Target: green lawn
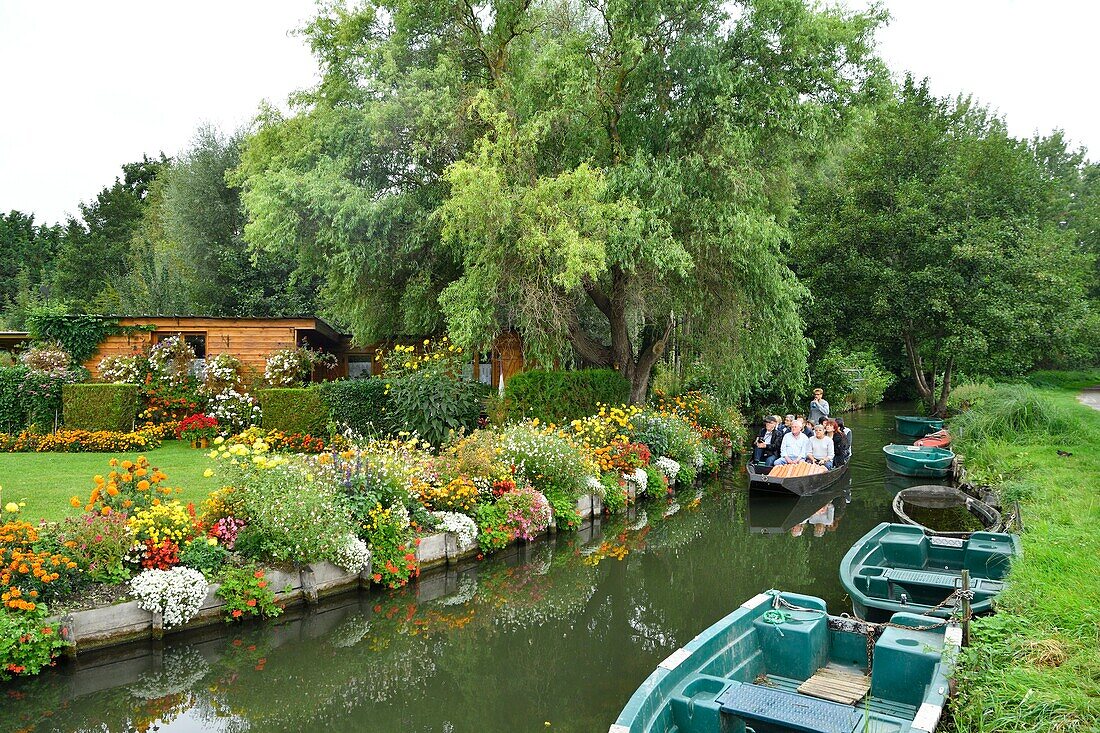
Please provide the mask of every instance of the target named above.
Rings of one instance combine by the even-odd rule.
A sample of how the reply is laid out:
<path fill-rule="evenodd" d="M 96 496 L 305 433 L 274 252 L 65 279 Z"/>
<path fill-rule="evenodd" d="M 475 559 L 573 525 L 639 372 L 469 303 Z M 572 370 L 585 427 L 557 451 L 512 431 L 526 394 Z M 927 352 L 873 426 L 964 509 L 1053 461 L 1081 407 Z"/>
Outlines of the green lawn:
<path fill-rule="evenodd" d="M 1100 412 L 1077 403 L 1075 390 L 1061 385 L 1095 384 L 1093 375 L 1077 373 L 1058 378 L 1045 374 L 1037 411 L 1055 417 L 1052 427 L 956 447 L 966 456 L 967 463 L 1000 485 L 1007 496 L 1020 499 L 1025 527 L 1022 558 L 1012 565 L 1009 587 L 998 601 L 998 614 L 975 623 L 974 644 L 965 652 L 959 672 L 959 695 L 952 706 L 956 731 L 968 733 L 1023 732 L 1094 733 L 1100 729 L 1100 454 Z M 1073 454 L 1060 457 L 1058 450 Z"/>
<path fill-rule="evenodd" d="M 86 499 L 93 486 L 92 477 L 97 474 L 106 474 L 111 470 L 107 462 L 113 457 L 122 458 L 145 455 L 153 466 L 160 468 L 168 477 L 165 485 L 181 488 L 180 500 L 200 502 L 210 490 L 218 488 L 216 479 L 203 477 L 203 472 L 215 464 L 207 456 L 208 451 L 193 449 L 183 441 L 166 440 L 161 448 L 139 454 L 79 453 L 0 453 L 0 485 L 3 489 L 3 503 L 25 501 L 21 516 L 32 521 L 41 519 L 56 520 L 80 511 L 71 507 L 69 500 L 74 494 Z"/>

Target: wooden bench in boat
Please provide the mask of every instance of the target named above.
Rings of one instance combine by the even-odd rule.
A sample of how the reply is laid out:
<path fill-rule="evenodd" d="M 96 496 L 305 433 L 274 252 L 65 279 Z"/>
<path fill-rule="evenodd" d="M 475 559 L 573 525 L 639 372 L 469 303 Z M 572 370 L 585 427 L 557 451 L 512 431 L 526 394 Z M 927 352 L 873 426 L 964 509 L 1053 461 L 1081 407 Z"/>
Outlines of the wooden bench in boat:
<path fill-rule="evenodd" d="M 756 684 L 733 685 L 718 701 L 721 712 L 738 717 L 747 723 L 780 724 L 792 730 L 810 733 L 851 733 L 861 721 L 861 716 L 852 706 L 809 697 L 795 693 Z"/>

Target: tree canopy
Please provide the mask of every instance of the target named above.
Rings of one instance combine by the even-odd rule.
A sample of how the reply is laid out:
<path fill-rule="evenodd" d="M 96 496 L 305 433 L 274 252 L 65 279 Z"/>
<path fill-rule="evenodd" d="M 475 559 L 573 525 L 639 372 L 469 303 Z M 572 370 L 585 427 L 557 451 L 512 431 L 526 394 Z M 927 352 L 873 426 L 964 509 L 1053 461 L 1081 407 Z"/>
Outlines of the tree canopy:
<path fill-rule="evenodd" d="M 795 253 L 801 274 L 816 295 L 815 309 L 826 315 L 823 326 L 852 340 L 875 344 L 886 352 L 903 349 L 915 388 L 932 413 L 943 413 L 954 373 L 1016 375 L 1053 356 L 1076 348 L 1090 315 L 1085 288 L 1089 270 L 1088 256 L 1076 246 L 1074 234 L 1055 216 L 1062 194 L 1052 176 L 1045 175 L 1034 148 L 1007 135 L 1002 121 L 966 99 L 944 100 L 931 96 L 926 84 L 907 79 L 894 100 L 878 111 L 843 158 L 834 177 L 822 179 L 810 192 L 804 207 Z"/>
<path fill-rule="evenodd" d="M 249 218 L 245 236 L 262 251 L 296 251 L 327 268 L 333 305 L 363 339 L 446 327 L 461 344 L 479 347 L 504 328 L 519 327 L 533 356 L 618 368 L 633 383 L 632 399 L 643 400 L 653 365 L 666 347 L 675 318 L 692 323 L 698 349 L 745 388 L 762 379 L 798 383 L 806 360 L 797 304 L 805 295 L 780 253 L 792 210 L 791 167 L 841 128 L 853 104 L 878 92 L 882 70 L 870 52 L 871 36 L 882 15 L 812 9 L 795 0 L 761 0 L 734 5 L 654 0 L 645 3 L 499 1 L 485 4 L 400 2 L 328 7 L 304 30 L 322 66 L 322 83 L 297 98 L 297 114 L 285 119 L 269 111 L 246 149 L 234 179 L 242 185 Z"/>

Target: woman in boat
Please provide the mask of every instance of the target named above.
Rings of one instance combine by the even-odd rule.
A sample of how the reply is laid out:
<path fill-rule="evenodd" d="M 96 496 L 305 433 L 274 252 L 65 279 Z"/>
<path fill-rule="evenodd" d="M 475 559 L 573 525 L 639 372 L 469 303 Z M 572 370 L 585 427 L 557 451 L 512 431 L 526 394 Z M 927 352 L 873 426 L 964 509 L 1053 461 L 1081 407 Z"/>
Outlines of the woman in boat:
<path fill-rule="evenodd" d="M 780 443 L 783 436 L 777 428 L 777 417 L 769 414 L 765 419 L 765 426 L 759 433 L 754 443 L 753 459 L 757 464 L 762 462 L 769 467 L 773 465 L 779 457 Z"/>
<path fill-rule="evenodd" d="M 826 437 L 826 430 L 823 424 L 815 425 L 814 432 L 814 438 L 810 438 L 810 447 L 807 457 L 807 461 L 823 466 L 827 469 L 833 469 L 835 453 L 833 441 Z"/>
<path fill-rule="evenodd" d="M 846 435 L 838 426 L 836 420 L 825 420 L 826 432 L 826 437 L 833 441 L 834 451 L 834 465 L 839 466 L 843 465 L 848 461 L 849 455 L 849 448 Z"/>
<path fill-rule="evenodd" d="M 852 430 L 845 426 L 843 418 L 836 418 L 835 422 L 838 430 L 843 433 L 847 441 L 847 458 L 849 461 L 852 455 L 853 437 Z"/>

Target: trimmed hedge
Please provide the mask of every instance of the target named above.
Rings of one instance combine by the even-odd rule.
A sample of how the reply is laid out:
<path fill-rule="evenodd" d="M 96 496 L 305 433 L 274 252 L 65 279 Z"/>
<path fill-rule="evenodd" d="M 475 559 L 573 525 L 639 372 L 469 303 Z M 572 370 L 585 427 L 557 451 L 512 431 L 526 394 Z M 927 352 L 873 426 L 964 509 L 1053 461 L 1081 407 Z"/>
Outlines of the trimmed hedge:
<path fill-rule="evenodd" d="M 623 404 L 629 400 L 630 382 L 617 371 L 610 369 L 588 369 L 573 371 L 530 370 L 515 374 L 507 383 L 505 393 L 510 415 L 514 417 L 537 418 L 543 421 L 561 424 L 590 415 L 596 403 L 615 405 Z"/>
<path fill-rule="evenodd" d="M 333 423 L 345 425 L 361 435 L 384 434 L 389 433 L 388 398 L 384 379 L 377 377 L 348 379 L 323 383 L 320 387 L 321 396 Z"/>
<path fill-rule="evenodd" d="M 85 383 L 64 385 L 62 392 L 63 422 L 66 427 L 72 430 L 103 431 L 127 433 L 134 429 L 135 420 L 141 405 L 140 389 L 137 385 L 125 384 Z"/>
<path fill-rule="evenodd" d="M 322 399 L 321 390 L 316 386 L 301 388 L 277 388 L 260 390 L 256 393 L 262 412 L 262 428 L 269 430 L 278 430 L 286 434 L 296 434 L 318 436 L 325 436 L 328 432 L 329 413 Z"/>

